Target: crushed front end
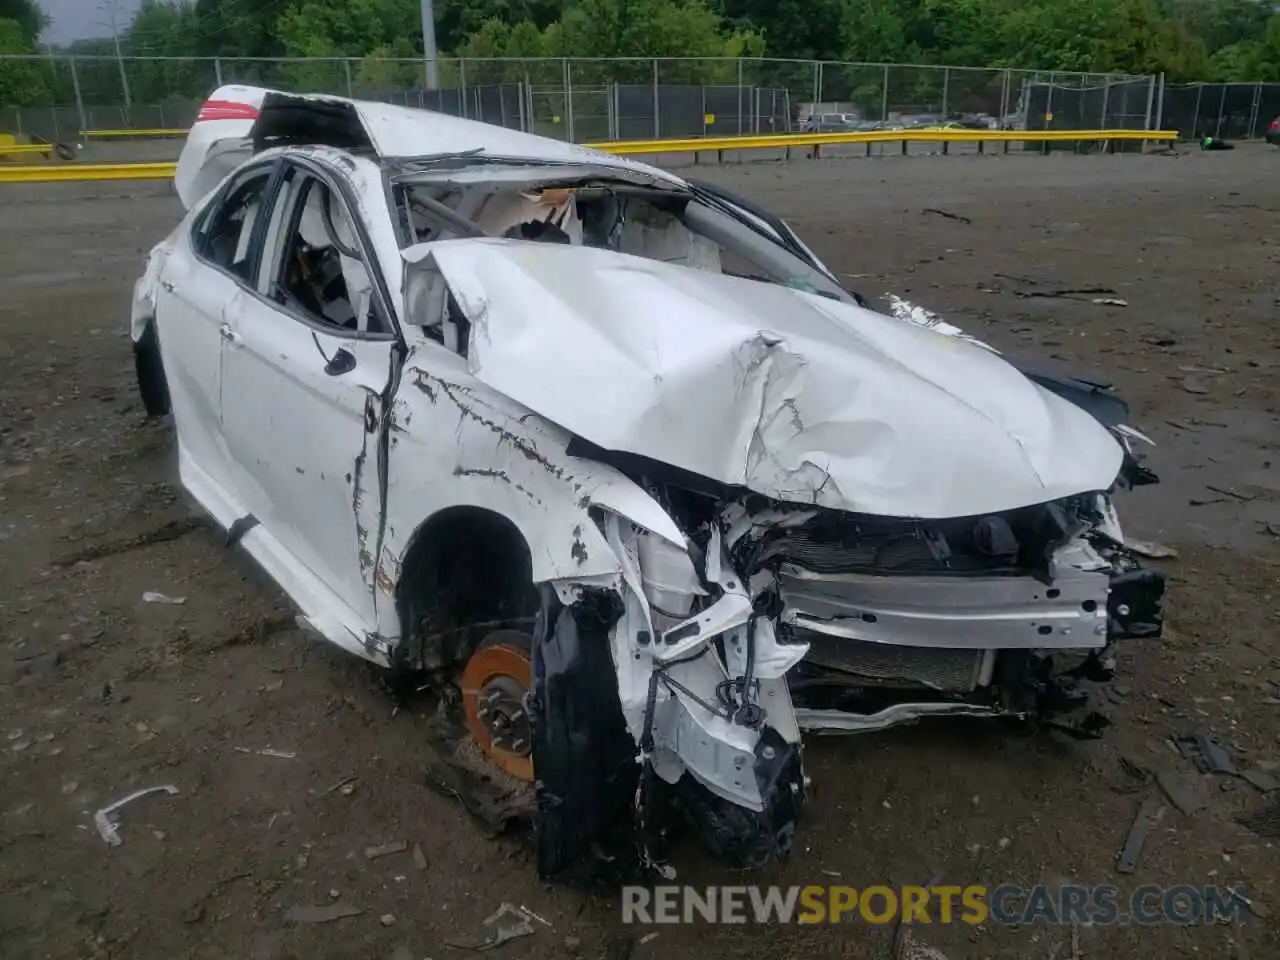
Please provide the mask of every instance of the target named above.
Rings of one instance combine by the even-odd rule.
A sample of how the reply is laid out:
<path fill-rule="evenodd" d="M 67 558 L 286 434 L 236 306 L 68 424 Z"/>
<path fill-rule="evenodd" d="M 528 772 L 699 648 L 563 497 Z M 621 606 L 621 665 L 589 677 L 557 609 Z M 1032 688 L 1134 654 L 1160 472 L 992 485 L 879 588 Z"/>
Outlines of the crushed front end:
<path fill-rule="evenodd" d="M 1164 575 L 1143 568 L 1136 554 L 1125 548 L 1107 495 L 1086 494 L 988 516 L 929 521 L 873 517 L 827 511 L 766 511 L 766 525 L 754 520 L 749 510 L 737 510 L 731 552 L 761 592 L 775 596 L 782 642 L 807 647 L 805 659 L 789 679 L 801 729 L 867 731 L 929 716 L 1016 716 L 1054 723 L 1081 734 L 1092 732 L 1098 719 L 1090 714 L 1073 723 L 1059 716 L 1086 705 L 1087 683 L 1109 680 L 1114 670 L 1116 645 L 1127 638 L 1160 636 Z"/>
<path fill-rule="evenodd" d="M 620 578 L 547 584 L 535 641 L 533 723 L 538 792 L 539 869 L 547 877 L 598 876 L 602 867 L 657 869 L 671 875 L 662 855 L 672 822 L 691 823 L 710 851 L 736 867 L 757 867 L 788 852 L 806 796 L 801 731 L 872 731 L 933 716 L 1010 717 L 1051 724 L 1084 736 L 1095 733 L 1097 717 L 1084 710 L 1089 684 L 1110 679 L 1121 640 L 1160 636 L 1164 578 L 1125 547 L 1108 494 L 1090 493 L 992 515 L 933 521 L 887 518 L 785 504 L 752 494 L 722 494 L 636 477 L 686 534 L 682 545 L 605 508 L 590 511 L 624 570 Z"/>

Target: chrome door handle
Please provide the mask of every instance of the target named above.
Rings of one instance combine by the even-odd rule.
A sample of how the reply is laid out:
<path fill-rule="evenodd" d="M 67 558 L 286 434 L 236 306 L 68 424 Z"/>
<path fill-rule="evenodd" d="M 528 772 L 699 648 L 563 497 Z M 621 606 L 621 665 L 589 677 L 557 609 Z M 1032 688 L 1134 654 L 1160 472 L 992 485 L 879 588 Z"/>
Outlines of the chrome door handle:
<path fill-rule="evenodd" d="M 160 284 L 163 289 L 170 293 L 174 292 L 176 288 L 174 282 L 167 280 L 161 280 Z"/>
<path fill-rule="evenodd" d="M 220 327 L 220 336 L 226 341 L 230 343 L 239 343 L 241 340 L 240 336 L 233 330 L 229 324 L 223 323 Z"/>

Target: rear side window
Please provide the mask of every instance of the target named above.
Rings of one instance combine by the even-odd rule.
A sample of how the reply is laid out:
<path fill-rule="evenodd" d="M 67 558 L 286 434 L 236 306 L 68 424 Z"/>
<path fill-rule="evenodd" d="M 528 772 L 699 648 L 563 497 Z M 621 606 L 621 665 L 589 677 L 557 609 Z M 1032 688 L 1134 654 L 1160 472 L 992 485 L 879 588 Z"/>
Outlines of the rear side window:
<path fill-rule="evenodd" d="M 271 176 L 271 169 L 250 172 L 229 187 L 200 221 L 194 240 L 196 251 L 200 257 L 251 284 L 257 272 L 257 259 L 251 242 L 258 219 L 261 213 L 266 188 Z"/>

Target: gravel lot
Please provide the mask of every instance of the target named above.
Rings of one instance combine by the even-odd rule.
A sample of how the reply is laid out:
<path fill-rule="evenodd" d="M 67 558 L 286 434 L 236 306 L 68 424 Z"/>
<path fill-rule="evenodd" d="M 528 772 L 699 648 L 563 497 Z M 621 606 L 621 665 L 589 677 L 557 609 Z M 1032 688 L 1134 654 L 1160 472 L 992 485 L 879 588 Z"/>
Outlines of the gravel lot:
<path fill-rule="evenodd" d="M 496 953 L 516 957 L 603 956 L 611 939 L 634 936 L 634 958 L 890 956 L 891 930 L 856 922 L 837 928 L 663 927 L 655 940 L 621 927 L 617 901 L 539 884 L 523 837 L 483 838 L 459 806 L 424 787 L 426 702 L 395 711 L 369 668 L 301 634 L 281 593 L 194 515 L 173 482 L 175 453 L 169 428 L 144 421 L 134 388 L 127 324 L 131 286 L 147 250 L 181 215 L 167 184 L 0 186 L 0 859 L 0 954 L 6 957 L 397 958 L 467 956 L 444 941 L 472 935 L 502 900 L 525 905 L 552 924 Z M 1116 723 L 1102 742 L 1078 743 L 1001 726 L 938 723 L 871 737 L 814 739 L 806 756 L 815 791 L 794 857 L 758 882 L 912 885 L 940 871 L 947 883 L 1244 884 L 1264 918 L 1233 924 L 1079 929 L 1079 957 L 1274 957 L 1280 936 L 1280 843 L 1236 822 L 1265 798 L 1242 778 L 1207 777 L 1208 808 L 1190 817 L 1171 809 L 1152 835 L 1135 875 L 1117 875 L 1114 857 L 1143 798 L 1156 791 L 1134 769 L 1193 771 L 1167 741 L 1185 730 L 1216 730 L 1242 770 L 1280 761 L 1280 192 L 1280 150 L 1242 147 L 1228 154 L 831 159 L 700 167 L 696 171 L 774 208 L 864 295 L 900 294 L 1013 353 L 1050 355 L 1111 377 L 1134 406 L 1132 422 L 1159 443 L 1149 461 L 1164 479 L 1120 504 L 1132 533 L 1176 546 L 1165 640 L 1127 645 L 1114 694 L 1101 705 Z M 920 935 L 951 958 L 1071 958 L 1071 930 L 1042 924 L 1018 927 L 928 927 Z M 122 814 L 123 845 L 110 849 L 92 827 L 93 810 L 133 790 L 164 783 L 181 792 L 139 801 Z M 290 906 L 329 903 L 333 894 L 364 912 L 323 925 L 289 923 Z M 681 857 L 682 881 L 737 883 L 691 850 Z M 1108 287 L 1127 307 L 1029 293 Z M 365 848 L 406 840 L 407 851 L 369 860 Z M 185 598 L 181 606 L 142 602 L 145 590 Z"/>

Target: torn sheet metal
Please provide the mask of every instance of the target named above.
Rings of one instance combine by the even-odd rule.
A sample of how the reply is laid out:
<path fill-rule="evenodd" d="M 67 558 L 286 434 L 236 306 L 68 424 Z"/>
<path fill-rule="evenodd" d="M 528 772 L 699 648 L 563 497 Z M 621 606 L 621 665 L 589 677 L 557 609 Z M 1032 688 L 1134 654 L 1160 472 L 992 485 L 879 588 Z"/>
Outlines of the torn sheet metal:
<path fill-rule="evenodd" d="M 405 253 L 411 264 L 434 261 L 473 327 L 467 364 L 478 380 L 601 448 L 640 455 L 782 500 L 887 516 L 952 517 L 1000 511 L 1112 486 L 1124 453 L 1110 433 L 1080 408 L 1038 387 L 993 352 L 926 328 L 795 289 L 692 270 L 602 250 L 469 239 L 415 246 Z"/>
<path fill-rule="evenodd" d="M 252 153 L 254 141 L 269 143 L 283 136 L 298 140 L 298 129 L 305 126 L 299 107 L 315 106 L 318 132 L 324 123 L 335 131 L 328 135 L 339 140 L 335 145 L 354 146 L 350 130 L 342 125 L 350 117 L 350 128 L 361 130 L 379 158 L 439 158 L 445 144 L 451 157 L 476 152 L 488 158 L 515 158 L 520 162 L 591 164 L 608 169 L 631 171 L 648 178 L 682 186 L 685 182 L 673 174 L 627 159 L 557 140 L 454 117 L 438 112 L 344 98 L 326 94 L 287 94 L 248 85 L 232 84 L 219 87 L 202 106 L 178 161 L 175 180 L 180 198 L 188 209 Z"/>
<path fill-rule="evenodd" d="M 944 335 L 963 339 L 989 350 L 996 351 L 988 345 L 966 333 L 960 328 L 944 320 L 932 311 L 903 299 L 889 292 L 885 297 L 890 309 L 890 314 L 896 318 L 927 328 Z"/>

